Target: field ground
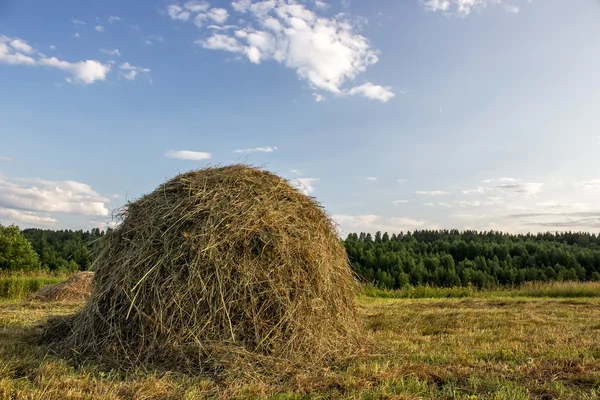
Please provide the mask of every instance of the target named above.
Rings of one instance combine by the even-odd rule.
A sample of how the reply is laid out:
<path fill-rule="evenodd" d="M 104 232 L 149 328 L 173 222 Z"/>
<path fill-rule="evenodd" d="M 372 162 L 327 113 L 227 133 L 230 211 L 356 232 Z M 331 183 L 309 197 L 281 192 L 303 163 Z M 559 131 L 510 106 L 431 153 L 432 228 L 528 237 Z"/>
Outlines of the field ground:
<path fill-rule="evenodd" d="M 361 296 L 359 300 L 363 316 L 376 347 L 372 354 L 353 361 L 345 366 L 323 371 L 318 375 L 301 375 L 279 387 L 260 383 L 216 382 L 208 378 L 195 378 L 172 373 L 140 372 L 127 375 L 104 371 L 92 365 L 75 370 L 64 361 L 48 356 L 46 350 L 33 344 L 31 339 L 36 333 L 36 326 L 48 316 L 75 312 L 82 305 L 70 303 L 36 303 L 20 300 L 0 300 L 0 399 L 187 399 L 215 397 L 298 399 L 305 398 L 421 399 L 600 399 L 600 298 L 562 298 L 558 299 L 514 297 L 427 299 L 386 299 Z"/>

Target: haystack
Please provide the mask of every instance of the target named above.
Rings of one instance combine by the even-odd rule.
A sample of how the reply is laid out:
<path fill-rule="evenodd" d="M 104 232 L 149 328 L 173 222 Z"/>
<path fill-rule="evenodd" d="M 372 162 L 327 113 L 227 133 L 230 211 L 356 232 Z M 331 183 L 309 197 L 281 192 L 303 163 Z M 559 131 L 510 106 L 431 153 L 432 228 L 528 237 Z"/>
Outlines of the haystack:
<path fill-rule="evenodd" d="M 104 237 L 93 267 L 95 271 L 93 292 L 84 309 L 71 320 L 51 323 L 46 332 L 47 337 L 59 340 L 58 347 L 81 360 L 93 359 L 120 368 L 156 366 L 179 370 L 218 371 L 279 365 L 279 368 L 315 366 L 347 355 L 356 349 L 361 330 L 355 303 L 356 284 L 349 266 L 345 250 L 337 237 L 334 224 L 319 204 L 273 173 L 240 165 L 213 167 L 182 174 L 160 186 L 153 192 L 124 207 L 118 227 Z"/>
<path fill-rule="evenodd" d="M 30 296 L 30 299 L 44 302 L 55 301 L 82 301 L 89 298 L 92 288 L 92 284 L 93 272 L 77 272 L 65 281 L 57 284 L 46 285 L 41 288 Z"/>

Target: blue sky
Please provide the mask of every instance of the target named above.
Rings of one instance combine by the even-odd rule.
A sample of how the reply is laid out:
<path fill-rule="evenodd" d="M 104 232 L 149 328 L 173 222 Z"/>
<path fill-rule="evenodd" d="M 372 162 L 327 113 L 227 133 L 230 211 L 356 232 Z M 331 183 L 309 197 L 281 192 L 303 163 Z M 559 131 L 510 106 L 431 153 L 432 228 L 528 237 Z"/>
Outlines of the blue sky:
<path fill-rule="evenodd" d="M 513 232 L 579 230 L 600 232 L 600 51 L 600 2 L 595 0 L 403 0 L 140 1 L 8 1 L 0 2 L 0 223 L 31 227 L 86 229 L 109 224 L 113 210 L 153 189 L 164 180 L 186 170 L 241 161 L 269 169 L 289 179 L 322 203 L 344 231 L 401 231 L 432 228 L 498 230 Z"/>

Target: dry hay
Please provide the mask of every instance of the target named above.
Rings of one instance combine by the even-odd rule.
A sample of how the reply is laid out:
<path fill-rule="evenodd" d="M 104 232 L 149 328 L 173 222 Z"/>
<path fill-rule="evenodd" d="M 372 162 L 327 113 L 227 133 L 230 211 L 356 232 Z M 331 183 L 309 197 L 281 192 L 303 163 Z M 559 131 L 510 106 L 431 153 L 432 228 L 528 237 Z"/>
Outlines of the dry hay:
<path fill-rule="evenodd" d="M 82 301 L 88 299 L 92 290 L 92 286 L 93 272 L 78 272 L 73 275 L 63 282 L 56 284 L 45 285 L 30 296 L 30 299 L 44 302 L 55 301 Z"/>
<path fill-rule="evenodd" d="M 153 367 L 202 372 L 248 372 L 258 370 L 274 373 L 319 366 L 352 354 L 358 347 L 361 328 L 355 303 L 356 283 L 349 266 L 345 250 L 336 234 L 335 225 L 318 203 L 291 186 L 287 181 L 269 172 L 241 165 L 213 167 L 181 174 L 123 208 L 120 215 L 121 224 L 103 239 L 94 267 L 95 272 L 92 296 L 80 313 L 69 319 L 55 320 L 46 327 L 46 339 L 58 341 L 54 347 L 79 361 L 92 360 L 117 368 Z"/>

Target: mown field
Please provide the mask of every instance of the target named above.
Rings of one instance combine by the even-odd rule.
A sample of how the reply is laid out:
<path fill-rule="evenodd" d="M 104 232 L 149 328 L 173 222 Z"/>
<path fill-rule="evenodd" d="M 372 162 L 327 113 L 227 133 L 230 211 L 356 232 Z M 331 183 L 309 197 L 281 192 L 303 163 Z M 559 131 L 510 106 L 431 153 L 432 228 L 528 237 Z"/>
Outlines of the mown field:
<path fill-rule="evenodd" d="M 259 381 L 225 381 L 153 371 L 141 371 L 127 374 L 104 370 L 94 364 L 77 369 L 49 355 L 46 349 L 35 344 L 36 326 L 49 316 L 76 312 L 81 303 L 36 303 L 25 300 L 0 300 L 0 399 L 180 399 L 211 398 L 265 398 L 288 399 L 319 398 L 410 399 L 600 399 L 600 292 L 592 292 L 590 296 L 565 297 L 563 288 L 561 297 L 529 297 L 508 291 L 487 296 L 480 292 L 460 298 L 381 298 L 373 291 L 359 297 L 362 317 L 368 327 L 372 347 L 361 356 L 343 365 L 314 373 L 303 373 L 277 384 L 269 384 Z M 538 288 L 528 296 L 544 295 Z"/>

